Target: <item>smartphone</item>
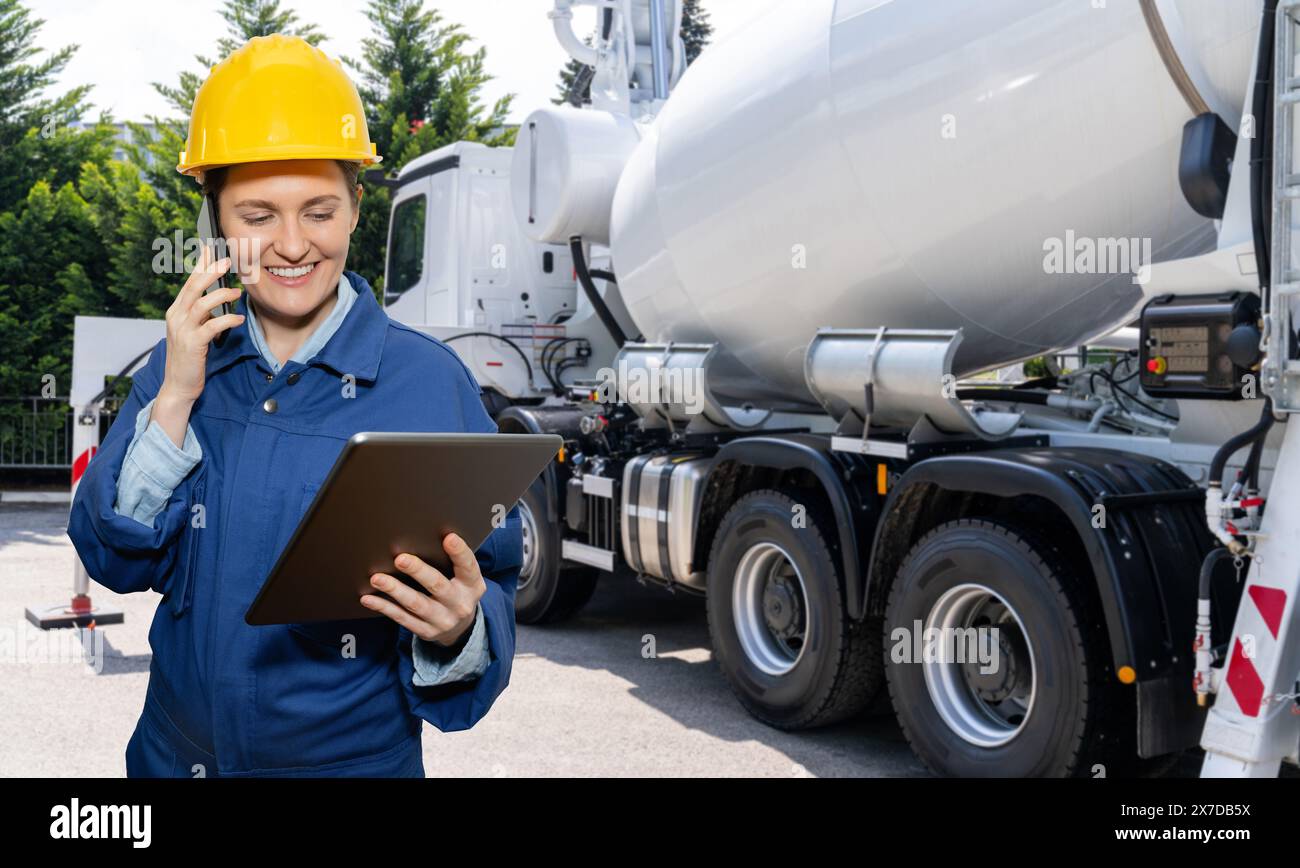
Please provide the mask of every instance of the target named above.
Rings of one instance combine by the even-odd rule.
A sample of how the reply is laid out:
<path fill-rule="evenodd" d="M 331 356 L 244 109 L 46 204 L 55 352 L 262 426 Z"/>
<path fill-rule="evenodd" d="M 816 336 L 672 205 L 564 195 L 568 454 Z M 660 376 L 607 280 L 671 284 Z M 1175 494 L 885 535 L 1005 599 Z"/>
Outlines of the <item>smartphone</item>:
<path fill-rule="evenodd" d="M 204 196 L 198 217 L 197 226 L 198 237 L 213 253 L 214 257 L 219 256 L 218 243 L 220 236 L 215 217 L 216 210 L 210 196 Z M 229 270 L 218 277 L 217 281 L 203 291 L 205 295 L 217 290 L 230 287 Z M 213 339 L 213 345 L 219 347 L 224 345 L 229 329 L 221 329 Z M 233 304 L 224 301 L 220 306 L 220 315 L 233 313 Z"/>

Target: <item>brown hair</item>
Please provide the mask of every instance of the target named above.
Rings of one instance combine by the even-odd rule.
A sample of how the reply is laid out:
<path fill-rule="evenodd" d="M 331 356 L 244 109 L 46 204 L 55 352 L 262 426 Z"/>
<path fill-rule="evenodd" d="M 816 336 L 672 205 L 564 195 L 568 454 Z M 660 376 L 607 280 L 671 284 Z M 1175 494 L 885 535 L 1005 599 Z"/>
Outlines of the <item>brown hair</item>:
<path fill-rule="evenodd" d="M 212 196 L 214 210 L 221 191 L 226 183 L 229 166 L 223 166 L 206 170 L 203 172 L 202 193 L 206 196 Z M 359 205 L 359 196 L 357 190 L 361 164 L 355 161 L 338 159 L 334 161 L 342 171 L 353 209 L 357 209 Z"/>

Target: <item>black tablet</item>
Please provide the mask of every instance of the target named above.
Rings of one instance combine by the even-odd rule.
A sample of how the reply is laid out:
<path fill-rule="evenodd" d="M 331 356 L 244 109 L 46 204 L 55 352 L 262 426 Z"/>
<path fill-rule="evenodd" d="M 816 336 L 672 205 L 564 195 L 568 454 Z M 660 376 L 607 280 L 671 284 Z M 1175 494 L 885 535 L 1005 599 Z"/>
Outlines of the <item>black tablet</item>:
<path fill-rule="evenodd" d="M 562 437 L 550 434 L 382 433 L 362 432 L 350 438 L 244 617 L 250 626 L 384 616 L 360 604 L 362 594 L 385 596 L 370 585 L 370 575 L 382 571 L 423 592 L 423 587 L 394 568 L 393 559 L 402 552 L 411 553 L 450 576 L 451 564 L 440 544 L 446 533 L 456 532 L 476 551 L 561 448 Z"/>

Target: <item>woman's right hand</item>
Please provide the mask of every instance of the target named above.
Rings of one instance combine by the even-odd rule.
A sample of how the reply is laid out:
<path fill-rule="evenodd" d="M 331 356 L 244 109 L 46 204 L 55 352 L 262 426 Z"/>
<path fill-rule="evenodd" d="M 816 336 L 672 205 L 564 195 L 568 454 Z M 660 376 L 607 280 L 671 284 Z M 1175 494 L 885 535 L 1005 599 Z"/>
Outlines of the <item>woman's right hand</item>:
<path fill-rule="evenodd" d="M 182 447 L 190 411 L 204 389 L 207 356 L 212 339 L 222 330 L 235 327 L 244 321 L 244 315 L 231 313 L 212 317 L 209 312 L 223 303 L 236 301 L 242 293 L 241 288 L 226 288 L 204 295 L 203 290 L 210 286 L 229 268 L 230 258 L 224 258 L 214 263 L 209 247 L 205 243 L 199 264 L 190 275 L 166 313 L 166 356 L 164 377 L 150 418 L 159 423 L 177 447 Z"/>
<path fill-rule="evenodd" d="M 201 395 L 204 385 L 207 356 L 211 342 L 220 331 L 238 326 L 244 319 L 243 314 L 229 314 L 211 317 L 209 312 L 222 303 L 234 303 L 243 291 L 239 288 L 219 289 L 205 296 L 202 291 L 212 285 L 230 266 L 230 258 L 224 258 L 214 263 L 208 246 L 204 245 L 200 261 L 183 286 L 166 314 L 167 353 L 164 377 L 160 390 L 175 399 L 192 403 Z"/>

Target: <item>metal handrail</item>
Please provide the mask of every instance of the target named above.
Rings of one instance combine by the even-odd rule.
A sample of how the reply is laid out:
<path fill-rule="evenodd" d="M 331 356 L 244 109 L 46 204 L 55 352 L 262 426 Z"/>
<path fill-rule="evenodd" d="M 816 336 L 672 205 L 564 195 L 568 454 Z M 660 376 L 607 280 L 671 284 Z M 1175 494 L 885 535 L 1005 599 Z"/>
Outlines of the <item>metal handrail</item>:
<path fill-rule="evenodd" d="M 71 469 L 75 414 L 67 396 L 26 396 L 22 397 L 0 397 L 0 469 Z M 100 414 L 101 438 L 112 424 L 122 399 L 106 398 Z"/>

